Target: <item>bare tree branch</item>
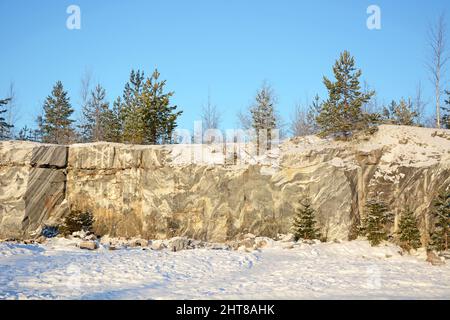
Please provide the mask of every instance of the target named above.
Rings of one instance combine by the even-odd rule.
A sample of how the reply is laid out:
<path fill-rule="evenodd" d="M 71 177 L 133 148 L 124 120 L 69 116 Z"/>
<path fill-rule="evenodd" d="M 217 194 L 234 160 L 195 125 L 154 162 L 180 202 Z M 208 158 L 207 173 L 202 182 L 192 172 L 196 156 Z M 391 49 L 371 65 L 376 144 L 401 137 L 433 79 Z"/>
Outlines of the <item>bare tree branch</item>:
<path fill-rule="evenodd" d="M 310 127 L 307 120 L 307 112 L 304 107 L 300 104 L 299 103 L 295 105 L 294 113 L 292 116 L 292 120 L 290 124 L 290 131 L 293 136 L 305 136 L 311 134 Z"/>
<path fill-rule="evenodd" d="M 419 124 L 424 125 L 424 121 L 425 121 L 424 117 L 425 109 L 428 104 L 428 101 L 424 101 L 423 98 L 423 91 L 421 82 L 419 80 L 419 82 L 416 87 L 416 91 L 414 101 L 414 110 L 417 114 L 417 120 Z"/>
<path fill-rule="evenodd" d="M 92 71 L 90 69 L 86 68 L 82 77 L 80 81 L 80 90 L 81 106 L 85 106 L 87 104 L 91 90 L 92 75 Z"/>
<path fill-rule="evenodd" d="M 208 100 L 206 105 L 202 107 L 202 112 L 201 116 L 203 125 L 204 130 L 213 129 L 218 129 L 220 125 L 221 119 L 221 114 L 216 105 L 212 104 L 210 94 L 208 94 Z"/>

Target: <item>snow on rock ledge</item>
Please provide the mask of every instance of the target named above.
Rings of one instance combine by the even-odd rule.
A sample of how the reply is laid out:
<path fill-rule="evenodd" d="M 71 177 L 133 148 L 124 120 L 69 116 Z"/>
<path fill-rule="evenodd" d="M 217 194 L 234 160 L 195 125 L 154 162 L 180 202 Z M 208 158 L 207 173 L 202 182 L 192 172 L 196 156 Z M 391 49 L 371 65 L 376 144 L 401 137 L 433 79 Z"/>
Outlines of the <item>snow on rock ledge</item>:
<path fill-rule="evenodd" d="M 28 237 L 45 223 L 54 223 L 70 209 L 91 211 L 96 218 L 95 231 L 101 235 L 163 239 L 179 236 L 218 242 L 229 240 L 250 232 L 258 236 L 274 237 L 279 233 L 288 233 L 294 211 L 302 195 L 309 193 L 319 213 L 319 221 L 323 234 L 330 239 L 346 239 L 363 212 L 365 201 L 374 194 L 381 194 L 396 214 L 408 204 L 419 218 L 424 237 L 429 224 L 426 213 L 433 198 L 439 189 L 450 184 L 450 131 L 411 127 L 381 126 L 379 131 L 368 140 L 357 142 L 333 141 L 312 136 L 291 139 L 263 156 L 250 156 L 251 145 L 200 145 L 137 146 L 109 143 L 79 144 L 68 146 L 53 146 L 21 142 L 0 142 L 0 237 Z M 241 161 L 235 164 L 236 149 L 240 151 Z"/>

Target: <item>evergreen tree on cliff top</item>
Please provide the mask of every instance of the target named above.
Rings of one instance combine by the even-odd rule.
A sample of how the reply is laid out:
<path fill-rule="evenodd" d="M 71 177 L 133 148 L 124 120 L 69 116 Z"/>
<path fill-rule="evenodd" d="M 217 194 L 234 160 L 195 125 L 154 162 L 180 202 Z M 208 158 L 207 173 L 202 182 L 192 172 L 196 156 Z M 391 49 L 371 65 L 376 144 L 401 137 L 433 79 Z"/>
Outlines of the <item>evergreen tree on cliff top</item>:
<path fill-rule="evenodd" d="M 58 81 L 54 86 L 51 94 L 47 97 L 43 107 L 44 111 L 44 115 L 40 124 L 43 137 L 43 142 L 58 144 L 66 144 L 73 141 L 75 133 L 72 127 L 73 120 L 69 119 L 74 111 L 71 106 L 69 97 L 63 86 L 62 82 Z"/>
<path fill-rule="evenodd" d="M 321 111 L 317 118 L 317 122 L 321 130 L 320 135 L 325 136 L 331 135 L 347 137 L 358 131 L 369 129 L 377 120 L 378 116 L 375 114 L 370 114 L 363 112 L 362 108 L 364 104 L 368 102 L 375 93 L 373 90 L 365 93 L 361 90 L 359 78 L 363 72 L 356 68 L 354 59 L 348 51 L 343 51 L 333 67 L 333 71 L 336 81 L 332 81 L 325 77 L 323 81 L 328 91 L 328 98 L 321 107 Z"/>
<path fill-rule="evenodd" d="M 123 102 L 120 108 L 121 120 L 123 123 L 123 141 L 138 144 L 158 144 L 171 142 L 171 136 L 177 125 L 177 120 L 183 111 L 176 111 L 177 107 L 170 104 L 170 100 L 174 93 L 165 91 L 166 80 L 159 80 L 160 74 L 157 69 L 153 72 L 152 76 L 146 79 L 143 72 L 132 70 L 130 77 L 130 81 L 126 84 L 123 96 Z"/>
<path fill-rule="evenodd" d="M 398 125 L 412 126 L 417 124 L 418 122 L 419 113 L 414 109 L 414 106 L 410 99 L 406 100 L 402 98 L 399 103 L 393 100 L 388 107 L 383 107 L 383 116 L 386 123 Z"/>
<path fill-rule="evenodd" d="M 102 125 L 104 126 L 103 130 L 104 140 L 110 142 L 122 142 L 123 128 L 123 122 L 121 117 L 121 113 L 122 103 L 119 96 L 113 104 L 113 108 L 106 110 L 102 116 Z"/>
<path fill-rule="evenodd" d="M 311 104 L 308 108 L 308 110 L 306 118 L 309 125 L 311 134 L 316 134 L 318 133 L 320 129 L 318 126 L 317 122 L 317 118 L 321 111 L 322 105 L 322 103 L 318 94 L 316 94 Z"/>
<path fill-rule="evenodd" d="M 144 73 L 139 70 L 135 71 L 131 70 L 129 82 L 126 83 L 123 94 L 122 104 L 120 108 L 121 112 L 121 119 L 123 123 L 123 141 L 128 143 L 143 144 L 145 140 L 145 126 L 144 115 L 141 98 L 145 78 Z"/>
<path fill-rule="evenodd" d="M 109 110 L 109 104 L 106 100 L 106 92 L 104 88 L 99 84 L 98 84 L 90 94 L 89 98 L 82 108 L 83 121 L 79 127 L 81 130 L 81 134 L 84 142 L 88 142 L 105 141 L 105 132 L 107 129 L 107 123 L 105 123 L 105 116 Z"/>
<path fill-rule="evenodd" d="M 272 130 L 276 128 L 275 103 L 275 98 L 273 90 L 268 84 L 264 83 L 257 93 L 255 97 L 255 101 L 250 110 L 252 125 L 253 129 L 255 130 L 257 142 L 257 151 L 259 155 L 260 147 L 269 150 L 271 150 Z M 262 135 L 266 135 L 266 138 L 264 140 Z M 260 145 L 263 143 L 265 145 Z"/>
<path fill-rule="evenodd" d="M 300 206 L 297 210 L 296 216 L 294 218 L 292 229 L 296 240 L 303 239 L 309 240 L 318 239 L 320 236 L 319 231 L 316 227 L 315 213 L 317 212 L 312 208 L 311 198 L 306 197 L 300 201 Z"/>
<path fill-rule="evenodd" d="M 175 92 L 165 92 L 166 80 L 160 80 L 160 74 L 156 68 L 151 77 L 146 79 L 143 88 L 142 98 L 144 121 L 146 128 L 146 142 L 150 144 L 163 144 L 171 142 L 172 134 L 177 126 L 177 119 L 182 113 L 182 111 L 177 111 L 177 105 L 170 105 L 170 100 L 174 93 Z"/>
<path fill-rule="evenodd" d="M 6 119 L 3 117 L 2 116 L 3 113 L 7 112 L 7 109 L 3 109 L 2 106 L 7 105 L 10 100 L 11 99 L 2 99 L 4 100 L 0 100 L 0 140 L 7 139 L 9 135 L 10 130 L 13 126 L 6 122 Z"/>

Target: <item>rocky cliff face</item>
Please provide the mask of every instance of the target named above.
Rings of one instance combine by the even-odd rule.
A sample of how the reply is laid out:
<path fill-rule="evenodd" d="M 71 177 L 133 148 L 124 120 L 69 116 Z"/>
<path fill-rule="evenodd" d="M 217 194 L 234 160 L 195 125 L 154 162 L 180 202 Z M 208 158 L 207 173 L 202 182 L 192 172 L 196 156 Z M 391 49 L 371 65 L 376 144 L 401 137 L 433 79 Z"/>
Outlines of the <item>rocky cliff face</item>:
<path fill-rule="evenodd" d="M 346 239 L 364 214 L 364 204 L 368 198 L 377 196 L 386 201 L 397 215 L 406 206 L 410 206 L 419 218 L 424 236 L 429 224 L 427 213 L 433 198 L 439 189 L 450 185 L 450 131 L 408 127 L 383 126 L 370 140 L 355 142 L 337 142 L 311 136 L 289 140 L 263 156 L 251 156 L 248 151 L 249 145 L 176 146 L 138 146 L 104 143 L 55 146 L 21 142 L 0 142 L 0 238 L 12 237 L 21 238 L 38 234 L 42 226 L 56 224 L 71 210 L 82 210 L 92 212 L 95 218 L 95 230 L 99 235 L 124 236 L 138 236 L 159 239 L 182 235 L 201 240 L 225 241 L 247 232 L 270 237 L 289 231 L 294 211 L 303 195 L 309 194 L 318 212 L 318 218 L 322 232 L 329 239 Z"/>
<path fill-rule="evenodd" d="M 28 236 L 45 224 L 52 222 L 56 223 L 67 210 L 62 210 L 61 205 L 65 199 L 67 155 L 69 148 L 62 146 L 44 145 L 26 142 L 1 142 L 0 147 L 0 238 L 22 238 Z"/>

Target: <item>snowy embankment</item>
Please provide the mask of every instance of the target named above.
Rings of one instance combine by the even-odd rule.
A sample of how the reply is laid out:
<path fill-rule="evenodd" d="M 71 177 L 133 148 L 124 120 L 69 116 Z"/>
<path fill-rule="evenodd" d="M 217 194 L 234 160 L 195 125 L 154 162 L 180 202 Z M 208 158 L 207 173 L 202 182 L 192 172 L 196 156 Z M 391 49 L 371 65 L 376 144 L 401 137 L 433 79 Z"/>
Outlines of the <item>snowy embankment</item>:
<path fill-rule="evenodd" d="M 372 249 L 366 241 L 358 241 L 339 243 L 299 244 L 290 249 L 284 249 L 282 243 L 274 242 L 270 247 L 250 252 L 227 250 L 197 249 L 174 252 L 167 250 L 156 251 L 148 249 L 136 248 L 111 251 L 102 246 L 97 251 L 86 251 L 69 245 L 66 239 L 58 239 L 42 245 L 28 245 L 13 243 L 0 243 L 0 299 L 322 299 L 340 299 L 344 298 L 359 299 L 450 299 L 450 265 L 433 266 L 424 261 L 423 257 L 402 255 L 399 248 L 390 244 Z"/>

